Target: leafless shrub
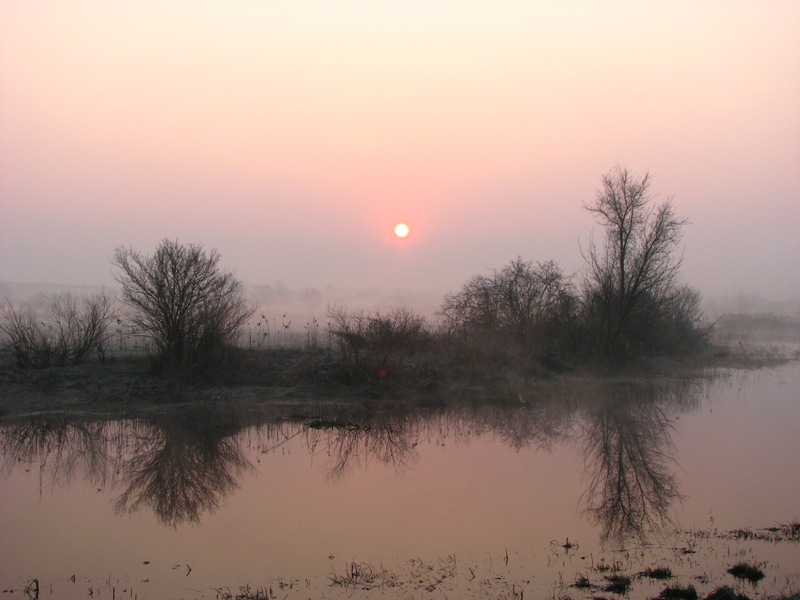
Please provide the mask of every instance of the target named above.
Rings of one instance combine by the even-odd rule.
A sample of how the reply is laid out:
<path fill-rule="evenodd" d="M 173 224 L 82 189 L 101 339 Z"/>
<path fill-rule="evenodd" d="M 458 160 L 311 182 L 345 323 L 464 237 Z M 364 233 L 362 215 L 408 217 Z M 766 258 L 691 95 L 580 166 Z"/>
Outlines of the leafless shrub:
<path fill-rule="evenodd" d="M 328 309 L 330 333 L 336 341 L 343 364 L 345 377 L 349 380 L 358 375 L 384 377 L 391 371 L 401 369 L 404 365 L 404 361 L 413 355 L 426 349 L 429 344 L 431 336 L 425 318 L 406 308 L 399 308 L 386 313 L 348 312 L 345 308 L 333 306 Z"/>
<path fill-rule="evenodd" d="M 501 358 L 504 363 L 511 357 L 521 355 L 541 361 L 552 360 L 571 351 L 572 333 L 577 323 L 577 298 L 570 280 L 553 261 L 538 263 L 524 261 L 518 257 L 500 270 L 493 271 L 491 275 L 478 275 L 469 280 L 459 292 L 445 296 L 441 312 L 445 332 L 452 337 L 454 350 L 460 348 L 468 354 L 477 354 L 476 362 L 486 364 L 486 357 Z"/>
<path fill-rule="evenodd" d="M 152 256 L 145 256 L 130 248 L 117 248 L 111 262 L 121 270 L 115 276 L 123 289 L 123 300 L 135 311 L 130 320 L 139 328 L 151 336 L 168 373 L 173 376 L 179 376 L 182 370 L 190 366 L 206 366 L 217 358 L 224 346 L 236 340 L 242 328 L 254 310 L 246 302 L 242 285 L 231 272 L 220 271 L 219 264 L 220 254 L 216 251 L 206 252 L 201 245 L 181 245 L 177 241 L 165 240 L 161 242 Z"/>
<path fill-rule="evenodd" d="M 21 367 L 42 368 L 84 363 L 94 351 L 102 362 L 105 358 L 105 347 L 110 337 L 110 325 L 116 315 L 114 308 L 114 296 L 106 292 L 79 298 L 67 292 L 45 297 L 44 309 L 37 310 L 29 302 L 15 309 L 8 301 L 3 308 L 0 329 L 6 345 L 14 355 L 17 363 Z"/>

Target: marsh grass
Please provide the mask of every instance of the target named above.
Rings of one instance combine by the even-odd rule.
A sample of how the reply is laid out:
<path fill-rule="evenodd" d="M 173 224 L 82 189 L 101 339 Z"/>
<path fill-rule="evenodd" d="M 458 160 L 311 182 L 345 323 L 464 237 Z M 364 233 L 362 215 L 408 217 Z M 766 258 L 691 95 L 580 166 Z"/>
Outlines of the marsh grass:
<path fill-rule="evenodd" d="M 657 596 L 658 600 L 698 600 L 698 594 L 694 586 L 690 585 L 685 587 L 677 586 L 671 586 L 666 588 Z"/>
<path fill-rule="evenodd" d="M 755 584 L 766 576 L 764 573 L 757 565 L 753 565 L 743 562 L 739 562 L 726 571 L 738 579 L 743 579 Z"/>
<path fill-rule="evenodd" d="M 800 522 L 796 521 L 787 523 L 783 523 L 773 526 L 759 529 L 747 528 L 736 529 L 724 533 L 721 537 L 724 539 L 749 540 L 758 540 L 772 542 L 800 542 Z"/>
<path fill-rule="evenodd" d="M 667 567 L 659 567 L 655 568 L 649 568 L 643 571 L 638 574 L 640 577 L 644 577 L 652 579 L 660 580 L 669 579 L 673 577 L 672 571 Z"/>
<path fill-rule="evenodd" d="M 605 578 L 607 582 L 602 591 L 604 591 L 621 595 L 626 594 L 632 585 L 632 578 L 624 575 L 612 575 Z"/>
<path fill-rule="evenodd" d="M 330 577 L 331 585 L 349 588 L 367 590 L 394 587 L 397 583 L 397 575 L 382 566 L 377 567 L 365 562 L 360 563 L 354 562 L 346 563 L 345 572 L 341 575 L 334 572 Z"/>
<path fill-rule="evenodd" d="M 738 594 L 735 590 L 727 586 L 724 586 L 717 588 L 710 594 L 703 600 L 750 600 L 747 596 Z M 777 597 L 775 600 L 779 600 Z"/>
<path fill-rule="evenodd" d="M 240 587 L 238 592 L 232 592 L 227 588 L 219 588 L 215 589 L 216 597 L 217 600 L 273 600 L 278 597 L 274 593 L 271 588 L 261 587 L 257 587 L 253 590 L 249 584 Z"/>

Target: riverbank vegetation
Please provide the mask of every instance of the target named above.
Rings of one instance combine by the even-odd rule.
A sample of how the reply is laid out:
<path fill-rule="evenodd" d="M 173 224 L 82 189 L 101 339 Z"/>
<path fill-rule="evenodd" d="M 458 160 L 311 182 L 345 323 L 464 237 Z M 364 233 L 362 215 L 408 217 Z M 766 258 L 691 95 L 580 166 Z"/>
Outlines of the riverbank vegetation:
<path fill-rule="evenodd" d="M 150 257 L 130 248 L 117 248 L 111 260 L 122 290 L 119 300 L 107 293 L 86 297 L 58 294 L 16 307 L 6 300 L 0 318 L 6 386 L 58 381 L 52 368 L 69 368 L 85 377 L 84 385 L 92 385 L 91 364 L 113 396 L 137 370 L 148 383 L 131 384 L 128 390 L 165 387 L 170 394 L 211 386 L 263 386 L 319 395 L 343 390 L 469 393 L 478 389 L 514 393 L 533 382 L 566 373 L 612 373 L 703 360 L 759 362 L 765 358 L 744 345 L 735 325 L 762 326 L 739 316 L 710 323 L 700 309 L 700 293 L 679 281 L 681 258 L 676 253 L 687 220 L 676 215 L 670 200 L 655 204 L 648 174 L 638 176 L 619 166 L 605 175 L 593 201 L 584 205 L 602 228 L 603 237 L 581 250 L 586 265 L 582 274 L 567 274 L 553 261 L 528 261 L 519 256 L 500 269 L 474 276 L 458 290 L 444 296 L 438 316 L 432 320 L 403 307 L 376 313 L 330 305 L 322 323 L 313 317 L 291 344 L 274 343 L 291 326 L 285 317 L 277 327 L 246 300 L 243 286 L 232 273 L 219 268 L 219 252 L 164 239 Z M 783 360 L 784 356 L 773 352 L 767 360 Z M 715 326 L 720 333 L 714 346 Z"/>

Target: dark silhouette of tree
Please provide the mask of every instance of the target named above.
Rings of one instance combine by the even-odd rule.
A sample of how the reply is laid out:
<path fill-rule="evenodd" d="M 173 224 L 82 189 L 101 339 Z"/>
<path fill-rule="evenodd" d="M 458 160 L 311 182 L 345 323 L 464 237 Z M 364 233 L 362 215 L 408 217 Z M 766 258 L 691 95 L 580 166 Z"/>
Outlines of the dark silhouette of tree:
<path fill-rule="evenodd" d="M 441 312 L 446 330 L 457 334 L 476 335 L 484 339 L 497 338 L 504 343 L 510 343 L 527 350 L 537 351 L 543 354 L 562 349 L 570 327 L 575 324 L 577 300 L 571 283 L 555 262 L 533 263 L 518 257 L 500 270 L 495 270 L 489 275 L 478 275 L 469 280 L 459 292 L 445 296 Z"/>
<path fill-rule="evenodd" d="M 649 190 L 651 179 L 648 173 L 637 176 L 619 165 L 604 176 L 594 201 L 584 205 L 605 230 L 604 244 L 599 247 L 592 241 L 583 255 L 588 267 L 584 292 L 586 316 L 593 339 L 594 349 L 614 358 L 624 358 L 634 352 L 670 350 L 662 334 L 677 317 L 682 317 L 681 323 L 693 331 L 699 317 L 699 295 L 691 290 L 677 286 L 677 278 L 683 259 L 675 254 L 687 219 L 677 217 L 670 199 L 656 205 Z"/>
<path fill-rule="evenodd" d="M 132 320 L 135 325 L 152 337 L 167 371 L 172 375 L 179 375 L 184 367 L 194 364 L 211 362 L 217 357 L 225 344 L 233 342 L 254 310 L 245 300 L 242 284 L 230 273 L 219 269 L 220 254 L 215 250 L 208 252 L 200 245 L 184 245 L 166 239 L 161 242 L 152 256 L 145 256 L 130 248 L 117 248 L 111 262 L 121 270 L 114 276 L 122 286 L 124 302 L 134 309 Z"/>

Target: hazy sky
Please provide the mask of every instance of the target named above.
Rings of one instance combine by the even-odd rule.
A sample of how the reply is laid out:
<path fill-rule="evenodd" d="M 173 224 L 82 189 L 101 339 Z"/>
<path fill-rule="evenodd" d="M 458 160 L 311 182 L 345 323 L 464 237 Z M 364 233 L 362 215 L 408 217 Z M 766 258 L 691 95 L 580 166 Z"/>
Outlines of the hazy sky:
<path fill-rule="evenodd" d="M 60 1 L 0 0 L 0 281 L 112 284 L 110 257 L 118 244 L 149 252 L 165 237 L 219 249 L 224 265 L 248 283 L 284 282 L 292 286 L 454 291 L 471 276 L 502 266 L 517 255 L 530 260 L 555 259 L 567 272 L 577 271 L 594 222 L 581 205 L 592 198 L 603 174 L 617 163 L 653 175 L 653 191 L 663 198 L 673 197 L 678 214 L 692 220 L 684 238 L 684 279 L 708 295 L 758 291 L 777 299 L 800 294 L 800 1 L 470 2 L 465 0 L 393 1 Z M 411 235 L 401 242 L 391 234 L 398 221 L 410 224 Z"/>

